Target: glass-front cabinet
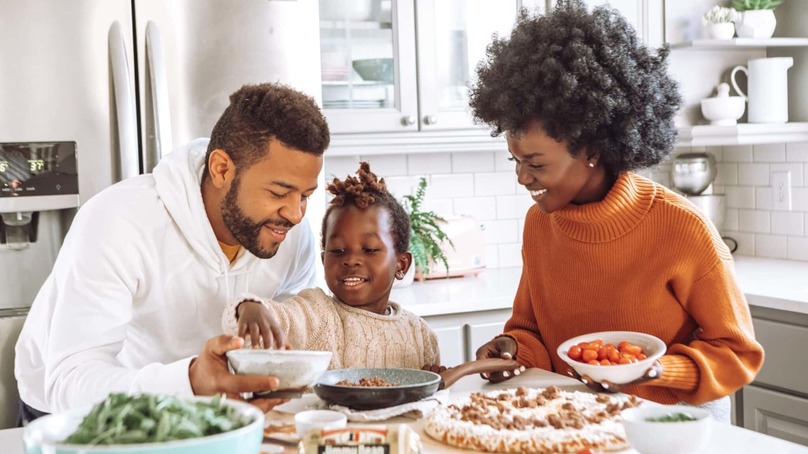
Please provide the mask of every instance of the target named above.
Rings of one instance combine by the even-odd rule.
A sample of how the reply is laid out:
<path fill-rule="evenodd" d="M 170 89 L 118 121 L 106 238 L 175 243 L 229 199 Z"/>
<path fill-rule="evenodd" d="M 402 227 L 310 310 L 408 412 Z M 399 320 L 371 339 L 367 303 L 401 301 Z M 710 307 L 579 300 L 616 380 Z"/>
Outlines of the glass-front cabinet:
<path fill-rule="evenodd" d="M 493 34 L 507 35 L 513 26 L 520 4 L 519 0 L 320 0 L 320 17 L 323 106 L 333 133 L 401 132 L 474 128 L 468 105 L 468 87 L 474 83 L 475 67 L 484 56 Z"/>

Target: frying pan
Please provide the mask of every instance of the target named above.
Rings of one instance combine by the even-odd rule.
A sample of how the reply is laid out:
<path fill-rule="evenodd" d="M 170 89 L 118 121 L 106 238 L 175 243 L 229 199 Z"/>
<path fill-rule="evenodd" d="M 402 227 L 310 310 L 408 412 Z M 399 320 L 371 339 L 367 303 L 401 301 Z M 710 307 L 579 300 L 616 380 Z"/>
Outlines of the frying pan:
<path fill-rule="evenodd" d="M 338 369 L 323 372 L 314 387 L 314 392 L 329 405 L 335 404 L 358 410 L 369 410 L 394 406 L 419 400 L 432 395 L 439 390 L 447 388 L 466 375 L 484 372 L 516 370 L 521 365 L 514 360 L 495 358 L 488 358 L 479 360 L 470 361 L 444 371 L 439 374 L 434 372 L 414 369 L 372 368 Z M 356 384 L 360 379 L 378 377 L 397 385 L 374 387 L 337 385 L 342 379 Z"/>

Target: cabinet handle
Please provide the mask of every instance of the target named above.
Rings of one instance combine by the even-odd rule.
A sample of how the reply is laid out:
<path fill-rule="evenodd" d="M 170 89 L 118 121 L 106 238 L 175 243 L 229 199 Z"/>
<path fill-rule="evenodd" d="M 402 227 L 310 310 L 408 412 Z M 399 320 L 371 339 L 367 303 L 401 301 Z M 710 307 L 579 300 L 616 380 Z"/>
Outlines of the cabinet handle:
<path fill-rule="evenodd" d="M 410 116 L 405 116 L 401 118 L 401 123 L 406 126 L 415 124 L 416 120 L 416 118 L 412 115 L 408 115 Z"/>
<path fill-rule="evenodd" d="M 428 125 L 433 125 L 438 123 L 438 119 L 436 115 L 427 115 L 424 119 L 425 123 Z"/>

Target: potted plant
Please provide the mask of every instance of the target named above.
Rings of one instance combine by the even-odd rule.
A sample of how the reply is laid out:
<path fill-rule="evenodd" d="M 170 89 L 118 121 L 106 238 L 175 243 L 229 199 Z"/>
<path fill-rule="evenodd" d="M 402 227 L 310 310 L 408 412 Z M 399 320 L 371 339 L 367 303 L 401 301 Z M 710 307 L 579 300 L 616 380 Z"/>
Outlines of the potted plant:
<path fill-rule="evenodd" d="M 705 13 L 702 18 L 702 22 L 706 30 L 709 37 L 713 39 L 731 39 L 735 34 L 735 22 L 740 20 L 740 14 L 732 7 L 727 8 L 716 5 Z"/>
<path fill-rule="evenodd" d="M 433 211 L 425 211 L 422 207 L 426 191 L 427 182 L 425 177 L 421 177 L 417 190 L 414 194 L 404 196 L 403 205 L 410 218 L 410 251 L 413 255 L 414 271 L 419 280 L 423 280 L 425 275 L 429 274 L 433 266 L 442 263 L 448 275 L 449 266 L 447 259 L 441 248 L 441 243 L 446 242 L 453 247 L 451 240 L 441 228 L 439 223 L 446 221 Z"/>
<path fill-rule="evenodd" d="M 776 24 L 776 19 L 773 10 L 785 0 L 732 0 L 732 6 L 741 13 L 741 17 L 736 23 L 736 30 L 739 37 L 752 38 L 769 38 L 773 35 Z"/>

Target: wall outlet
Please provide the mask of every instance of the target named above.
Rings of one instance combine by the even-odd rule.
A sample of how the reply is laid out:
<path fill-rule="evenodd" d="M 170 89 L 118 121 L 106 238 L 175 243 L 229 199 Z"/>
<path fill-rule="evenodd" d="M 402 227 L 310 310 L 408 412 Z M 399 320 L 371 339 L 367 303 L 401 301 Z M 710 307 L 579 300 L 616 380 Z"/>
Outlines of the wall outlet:
<path fill-rule="evenodd" d="M 790 211 L 791 209 L 791 184 L 790 171 L 776 171 L 772 173 L 773 210 Z"/>

